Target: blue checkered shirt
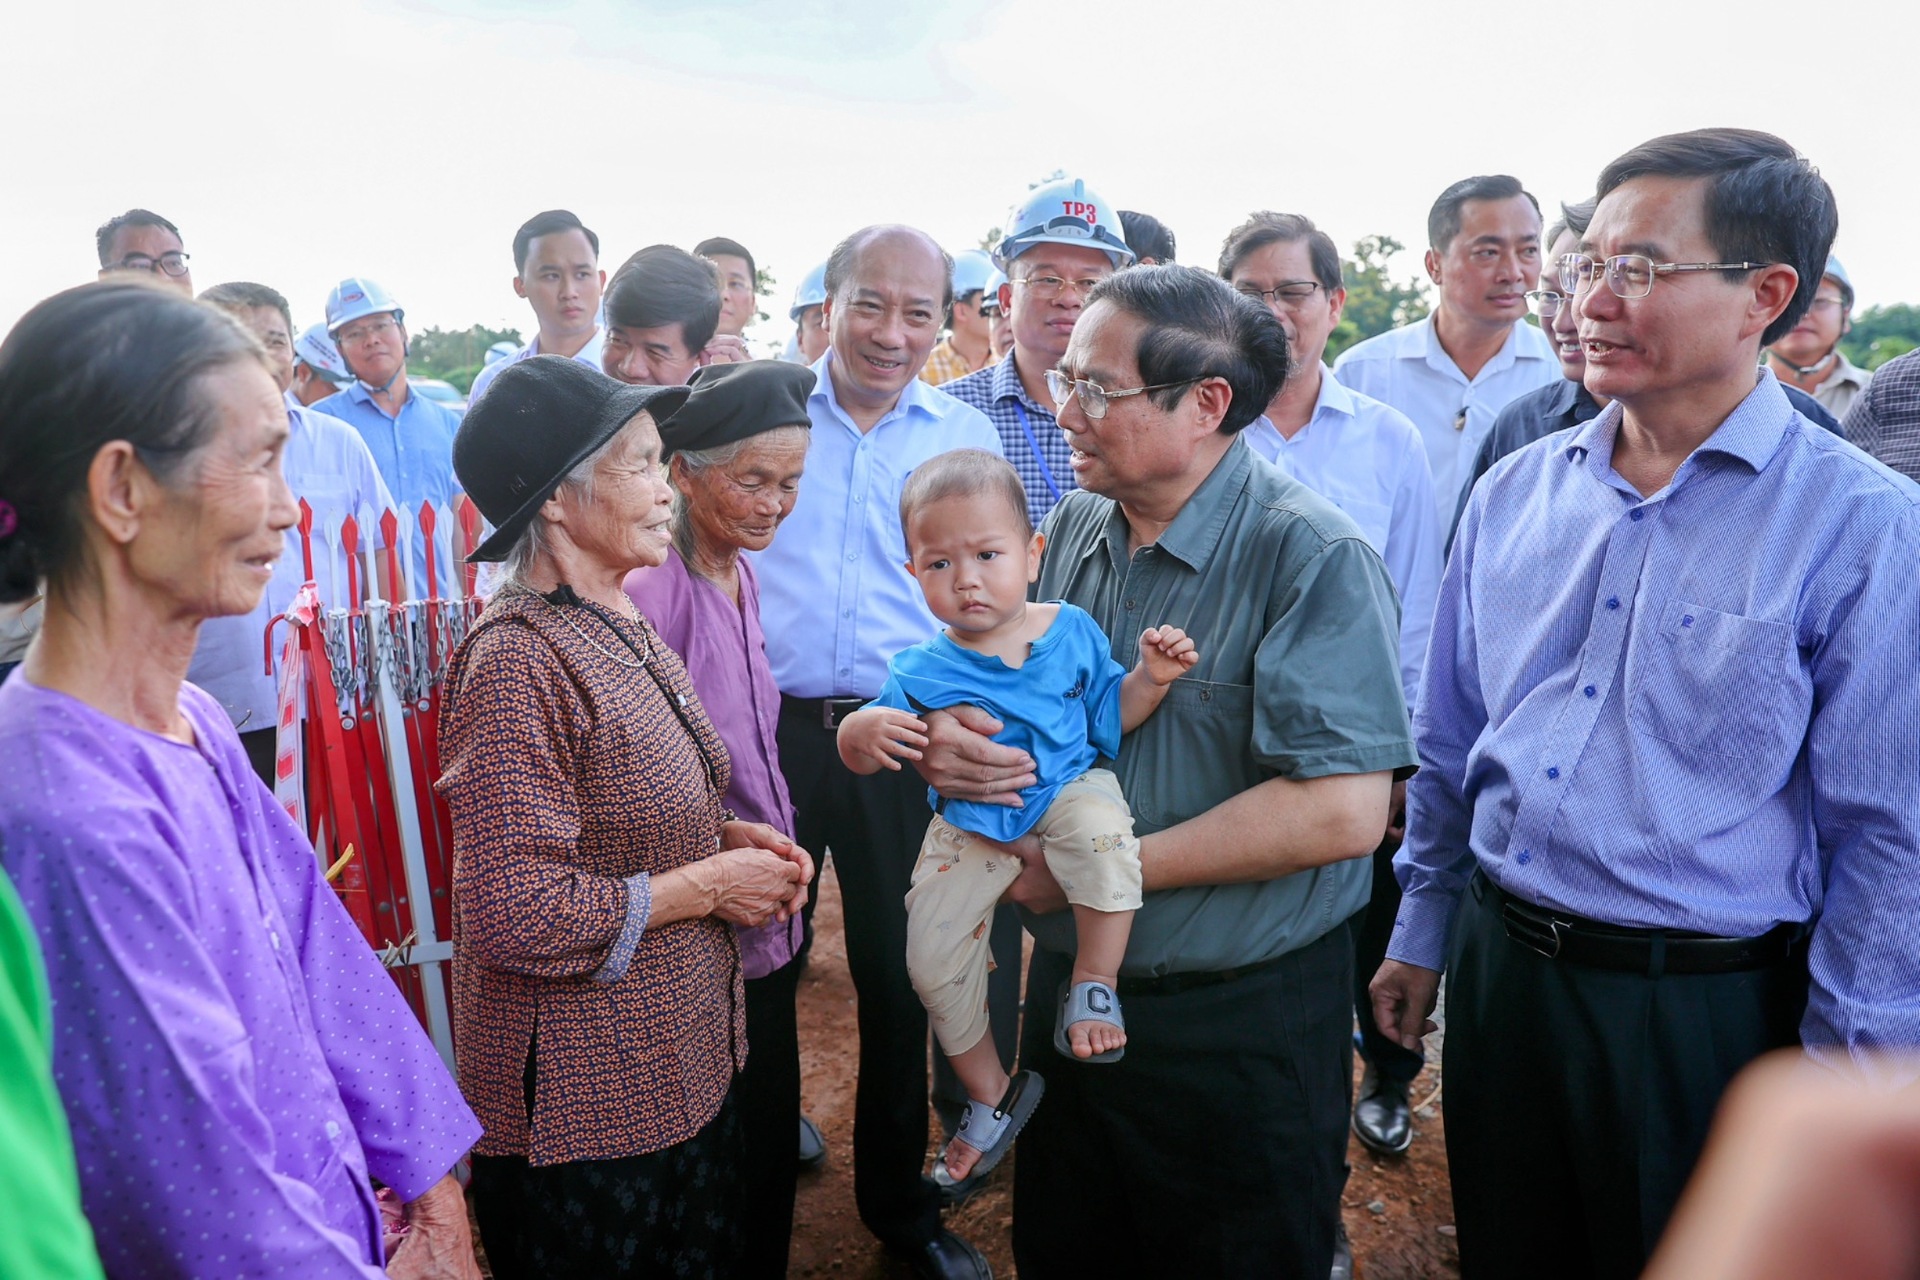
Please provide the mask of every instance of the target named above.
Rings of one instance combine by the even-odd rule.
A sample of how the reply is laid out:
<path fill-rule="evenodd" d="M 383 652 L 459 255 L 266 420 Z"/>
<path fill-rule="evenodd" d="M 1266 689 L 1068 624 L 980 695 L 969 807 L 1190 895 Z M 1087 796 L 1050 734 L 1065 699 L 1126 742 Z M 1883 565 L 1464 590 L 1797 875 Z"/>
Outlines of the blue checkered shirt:
<path fill-rule="evenodd" d="M 1867 389 L 1855 397 L 1844 419 L 1843 431 L 1848 439 L 1892 468 L 1920 480 L 1920 350 L 1890 360 L 1875 371 Z"/>
<path fill-rule="evenodd" d="M 1014 353 L 1010 351 L 1002 361 L 940 386 L 942 391 L 984 412 L 999 433 L 1006 458 L 1015 466 L 1027 493 L 1029 512 L 1036 529 L 1062 495 L 1078 488 L 1070 464 L 1071 449 L 1057 423 L 1053 407 L 1037 402 L 1026 394 L 1016 369 Z"/>
<path fill-rule="evenodd" d="M 1410 784 L 1407 840 L 1395 863 L 1405 894 L 1388 955 L 1440 969 L 1460 895 L 1476 866 L 1516 898 L 1618 925 L 1752 937 L 1782 922 L 1812 922 L 1810 998 L 1801 1030 L 1805 1044 L 1854 1050 L 1920 1046 L 1920 873 L 1920 539 L 1920 488 L 1794 411 L 1770 372 L 1680 468 L 1666 488 L 1644 499 L 1610 466 L 1621 405 L 1508 455 L 1473 489 L 1444 578 L 1414 724 L 1422 767 Z"/>

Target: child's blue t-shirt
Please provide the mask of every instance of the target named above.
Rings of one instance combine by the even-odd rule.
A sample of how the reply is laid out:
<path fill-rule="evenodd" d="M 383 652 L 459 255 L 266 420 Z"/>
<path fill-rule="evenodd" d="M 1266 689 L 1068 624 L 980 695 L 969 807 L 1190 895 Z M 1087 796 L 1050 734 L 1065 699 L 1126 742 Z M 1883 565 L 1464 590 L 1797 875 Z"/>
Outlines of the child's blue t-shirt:
<path fill-rule="evenodd" d="M 1102 759 L 1116 757 L 1121 739 L 1120 685 L 1126 671 L 1111 657 L 1109 640 L 1088 612 L 1064 602 L 1048 630 L 1032 643 L 1026 664 L 1010 669 L 1001 659 L 959 646 L 944 631 L 897 654 L 891 661 L 889 679 L 873 703 L 917 714 L 964 704 L 979 706 L 1005 725 L 994 741 L 1024 750 L 1036 761 L 1036 784 L 1021 791 L 1022 809 L 941 798 L 930 790 L 930 801 L 945 819 L 961 829 L 1001 841 L 1017 839 L 1039 821 L 1063 787 Z"/>

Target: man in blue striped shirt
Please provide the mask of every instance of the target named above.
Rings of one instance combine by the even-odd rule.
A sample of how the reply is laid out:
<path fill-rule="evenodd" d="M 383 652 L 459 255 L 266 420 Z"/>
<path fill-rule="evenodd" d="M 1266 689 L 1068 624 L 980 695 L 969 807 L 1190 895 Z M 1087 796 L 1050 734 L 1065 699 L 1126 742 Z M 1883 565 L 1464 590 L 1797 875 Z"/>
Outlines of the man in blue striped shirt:
<path fill-rule="evenodd" d="M 1396 866 L 1405 895 L 1372 998 L 1382 1030 L 1416 1046 L 1448 969 L 1447 1138 L 1463 1270 L 1467 1276 L 1637 1276 L 1673 1208 L 1727 1081 L 1760 1052 L 1793 1043 L 1836 1065 L 1871 1050 L 1920 1045 L 1920 962 L 1909 936 L 1920 915 L 1920 576 L 1920 489 L 1794 411 L 1771 374 L 1755 368 L 1761 346 L 1790 329 L 1813 299 L 1837 221 L 1828 184 L 1782 140 L 1724 128 L 1659 138 L 1624 154 L 1600 175 L 1598 208 L 1576 252 L 1557 264 L 1586 354 L 1585 381 L 1606 410 L 1500 460 L 1472 492 L 1445 575 L 1415 725 L 1423 768 L 1410 785 L 1408 836 Z"/>

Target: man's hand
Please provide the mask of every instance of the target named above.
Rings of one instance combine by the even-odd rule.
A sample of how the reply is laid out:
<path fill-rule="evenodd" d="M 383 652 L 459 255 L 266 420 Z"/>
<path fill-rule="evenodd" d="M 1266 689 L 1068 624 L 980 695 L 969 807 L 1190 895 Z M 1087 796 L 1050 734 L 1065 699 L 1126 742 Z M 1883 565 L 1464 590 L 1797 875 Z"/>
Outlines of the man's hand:
<path fill-rule="evenodd" d="M 1004 900 L 1023 907 L 1038 914 L 1046 914 L 1067 908 L 1070 904 L 1047 864 L 1043 846 L 1037 833 L 1030 831 L 1014 842 L 1006 843 L 987 841 L 1018 857 L 1022 863 L 1022 871 L 1004 895 Z"/>
<path fill-rule="evenodd" d="M 1422 1036 L 1438 1028 L 1430 1016 L 1436 1006 L 1441 974 L 1434 970 L 1389 959 L 1382 964 L 1369 989 L 1374 1018 L 1381 1033 L 1409 1050 L 1420 1051 Z"/>
<path fill-rule="evenodd" d="M 403 1212 L 407 1231 L 386 1269 L 392 1280 L 480 1280 L 462 1188 L 450 1173 L 413 1201 L 406 1203 Z"/>
<path fill-rule="evenodd" d="M 736 335 L 716 334 L 699 354 L 699 364 L 703 367 L 713 365 L 748 362 L 754 359 L 743 339 Z"/>
<path fill-rule="evenodd" d="M 870 775 L 877 766 L 899 772 L 901 759 L 919 761 L 928 743 L 928 724 L 907 712 L 885 706 L 871 706 L 845 716 L 837 731 L 837 745 L 844 762 L 855 771 Z"/>
<path fill-rule="evenodd" d="M 1024 805 L 1018 792 L 1037 783 L 1034 760 L 1025 751 L 993 742 L 990 735 L 1002 730 L 1004 724 L 977 707 L 961 705 L 927 714 L 926 720 L 927 747 L 915 766 L 927 783 L 943 797 L 1018 808 Z"/>
<path fill-rule="evenodd" d="M 1407 782 L 1403 780 L 1394 783 L 1391 794 L 1388 821 L 1385 836 L 1397 847 L 1404 842 L 1406 821 L 1406 804 Z"/>
<path fill-rule="evenodd" d="M 1168 686 L 1197 663 L 1199 656 L 1193 641 L 1182 629 L 1168 626 L 1150 628 L 1143 632 L 1139 641 L 1140 667 L 1155 686 Z"/>

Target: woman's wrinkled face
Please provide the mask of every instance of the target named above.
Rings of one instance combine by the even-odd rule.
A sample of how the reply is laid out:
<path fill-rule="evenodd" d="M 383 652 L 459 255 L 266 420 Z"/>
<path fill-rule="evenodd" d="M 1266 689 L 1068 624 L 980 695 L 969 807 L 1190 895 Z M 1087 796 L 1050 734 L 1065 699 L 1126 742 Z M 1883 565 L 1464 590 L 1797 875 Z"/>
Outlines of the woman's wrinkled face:
<path fill-rule="evenodd" d="M 133 578 L 171 604 L 177 615 L 199 618 L 247 614 L 258 605 L 281 556 L 292 553 L 285 534 L 298 520 L 298 508 L 283 475 L 283 455 L 289 436 L 289 416 L 274 378 L 255 360 L 245 359 L 218 368 L 199 378 L 200 392 L 209 400 L 215 424 L 210 436 L 163 481 L 144 471 L 138 520 L 124 549 Z"/>
<path fill-rule="evenodd" d="M 586 491 L 563 491 L 559 498 L 568 535 L 576 547 L 613 573 L 662 563 L 671 544 L 671 491 L 661 459 L 662 442 L 651 416 L 642 411 L 624 425 L 599 458 Z"/>
<path fill-rule="evenodd" d="M 786 425 L 750 438 L 730 461 L 693 471 L 675 459 L 672 468 L 674 485 L 684 495 L 685 517 L 696 545 L 713 552 L 725 549 L 761 551 L 770 545 L 779 526 L 794 508 L 810 435 L 806 427 Z"/>

